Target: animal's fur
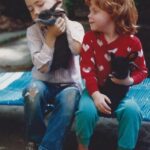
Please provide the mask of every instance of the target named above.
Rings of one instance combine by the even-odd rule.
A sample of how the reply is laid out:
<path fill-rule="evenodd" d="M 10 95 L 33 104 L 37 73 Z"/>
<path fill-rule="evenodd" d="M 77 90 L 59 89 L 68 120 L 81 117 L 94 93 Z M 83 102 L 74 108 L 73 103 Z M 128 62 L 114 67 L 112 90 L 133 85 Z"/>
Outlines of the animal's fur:
<path fill-rule="evenodd" d="M 67 36 L 66 32 L 57 37 L 56 42 L 55 40 L 54 51 L 52 65 L 50 67 L 50 71 L 54 71 L 61 68 L 66 69 L 68 68 L 72 57 L 71 50 L 70 50 L 67 38 Z M 56 20 L 58 17 L 62 17 L 65 12 L 62 10 L 56 10 L 56 8 L 61 2 L 59 1 L 55 3 L 49 10 L 45 10 L 40 13 L 38 19 L 34 22 L 41 23 L 47 26 L 52 25 L 54 25 Z"/>
<path fill-rule="evenodd" d="M 112 52 L 111 55 L 111 60 L 112 76 L 113 76 L 118 79 L 125 79 L 133 68 L 133 62 L 136 58 L 138 55 L 138 53 L 137 52 L 133 52 L 126 57 L 119 56 L 115 56 Z M 121 100 L 125 97 L 129 89 L 129 86 L 122 85 L 116 84 L 113 82 L 112 81 L 110 77 L 106 80 L 104 86 L 102 86 L 100 90 L 101 92 L 109 97 L 111 101 L 111 104 L 109 104 L 112 110 L 112 115 L 114 115 L 114 112 L 116 109 Z"/>

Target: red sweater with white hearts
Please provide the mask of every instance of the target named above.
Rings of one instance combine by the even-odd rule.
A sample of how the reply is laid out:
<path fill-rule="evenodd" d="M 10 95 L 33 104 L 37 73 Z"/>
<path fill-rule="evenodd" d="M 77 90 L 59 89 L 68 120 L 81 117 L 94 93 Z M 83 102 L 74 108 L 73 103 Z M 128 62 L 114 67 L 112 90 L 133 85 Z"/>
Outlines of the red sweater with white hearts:
<path fill-rule="evenodd" d="M 132 71 L 130 76 L 134 79 L 134 84 L 140 83 L 141 81 L 147 77 L 147 70 L 145 61 L 141 44 L 140 40 L 134 35 L 123 35 L 119 36 L 116 40 L 108 44 L 103 34 L 99 34 L 99 35 L 91 31 L 85 34 L 82 46 L 81 53 L 80 61 L 81 71 L 82 78 L 84 79 L 86 86 L 87 90 L 91 96 L 93 92 L 98 91 L 100 86 L 103 85 L 108 76 L 111 72 L 110 63 L 111 59 L 109 55 L 110 52 L 112 52 L 117 56 L 122 56 L 126 57 L 130 52 L 136 51 L 138 52 L 138 56 L 134 62 L 138 67 L 133 71 Z"/>

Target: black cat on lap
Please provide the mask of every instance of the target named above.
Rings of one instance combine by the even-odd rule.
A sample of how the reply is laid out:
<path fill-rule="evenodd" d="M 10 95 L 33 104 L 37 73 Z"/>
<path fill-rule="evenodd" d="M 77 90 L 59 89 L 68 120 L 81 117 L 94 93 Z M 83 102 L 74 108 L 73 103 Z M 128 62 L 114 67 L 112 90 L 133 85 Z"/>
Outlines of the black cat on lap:
<path fill-rule="evenodd" d="M 111 104 L 107 104 L 111 107 L 112 113 L 111 115 L 102 114 L 103 116 L 112 117 L 114 116 L 114 112 L 116 109 L 121 100 L 125 97 L 129 89 L 129 86 L 122 85 L 116 84 L 111 80 L 111 77 L 109 77 L 106 81 L 104 85 L 100 88 L 101 93 L 102 93 L 108 96 L 111 101 Z M 112 76 L 118 79 L 124 79 L 128 76 L 130 72 L 135 66 L 133 62 L 136 58 L 138 55 L 137 51 L 132 53 L 130 53 L 127 57 L 117 56 L 116 57 L 113 53 L 109 54 L 111 55 L 111 66 L 112 72 L 111 76 Z"/>

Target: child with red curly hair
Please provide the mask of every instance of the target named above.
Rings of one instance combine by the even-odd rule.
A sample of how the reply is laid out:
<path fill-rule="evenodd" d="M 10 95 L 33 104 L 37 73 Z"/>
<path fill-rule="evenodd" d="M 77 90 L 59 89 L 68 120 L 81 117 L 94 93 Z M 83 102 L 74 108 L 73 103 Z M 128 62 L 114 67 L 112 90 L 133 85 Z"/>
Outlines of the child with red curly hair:
<path fill-rule="evenodd" d="M 137 31 L 137 24 L 138 14 L 133 0 L 86 0 L 89 7 L 90 13 L 88 16 L 91 30 L 85 34 L 82 46 L 80 63 L 81 69 L 82 78 L 84 79 L 86 88 L 83 92 L 80 102 L 78 111 L 76 113 L 76 134 L 78 138 L 79 144 L 79 150 L 88 150 L 89 143 L 98 119 L 101 114 L 112 114 L 112 110 L 109 104 L 111 104 L 111 99 L 106 95 L 101 92 L 101 89 L 105 83 L 106 80 L 111 72 L 111 59 L 110 55 L 112 52 L 116 56 L 128 56 L 130 53 L 137 52 L 138 54 L 137 58 L 134 61 L 135 69 L 130 72 L 128 76 L 124 79 L 118 79 L 112 76 L 111 80 L 116 84 L 127 86 L 140 83 L 142 81 L 147 77 L 147 70 L 144 57 L 141 43 L 139 39 L 134 35 Z M 134 100 L 132 100 L 130 96 L 125 96 L 120 102 L 114 113 L 117 119 L 119 124 L 118 131 L 118 145 L 117 150 L 132 150 L 135 148 L 138 137 L 139 130 L 141 125 L 142 117 L 141 112 L 139 107 Z"/>

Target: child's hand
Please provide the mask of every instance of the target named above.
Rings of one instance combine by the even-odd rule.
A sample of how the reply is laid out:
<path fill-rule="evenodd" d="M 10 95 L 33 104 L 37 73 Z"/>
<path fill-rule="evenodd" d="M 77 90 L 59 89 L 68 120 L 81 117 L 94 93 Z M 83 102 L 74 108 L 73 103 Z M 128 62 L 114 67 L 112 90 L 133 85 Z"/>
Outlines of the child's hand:
<path fill-rule="evenodd" d="M 92 96 L 93 99 L 95 104 L 99 111 L 105 114 L 111 114 L 111 109 L 108 105 L 107 103 L 111 104 L 111 102 L 109 98 L 105 95 L 101 93 L 98 91 L 97 91 L 93 93 Z"/>
<path fill-rule="evenodd" d="M 129 75 L 124 79 L 118 79 L 113 77 L 113 78 L 110 79 L 116 84 L 128 86 L 132 85 L 134 82 L 133 78 L 129 77 L 131 76 Z"/>
<path fill-rule="evenodd" d="M 66 28 L 66 23 L 64 18 L 60 17 L 56 20 L 55 25 L 57 29 L 56 34 L 56 36 L 58 36 L 65 32 Z"/>
<path fill-rule="evenodd" d="M 47 31 L 45 35 L 45 37 L 55 37 L 55 38 L 62 34 L 63 33 L 64 33 L 66 28 L 65 19 L 61 17 L 59 17 L 56 21 L 54 25 L 47 26 Z"/>
<path fill-rule="evenodd" d="M 55 25 L 51 26 L 47 26 L 46 28 L 47 28 L 44 37 L 45 35 L 45 41 L 49 47 L 54 47 L 55 41 L 58 36 L 65 32 L 66 26 L 64 18 L 60 17 L 56 20 Z"/>

